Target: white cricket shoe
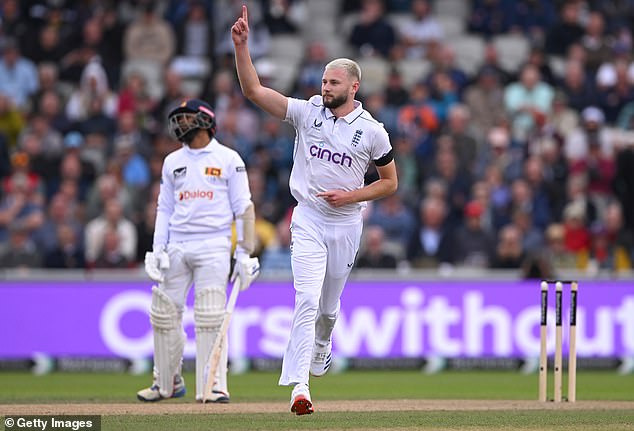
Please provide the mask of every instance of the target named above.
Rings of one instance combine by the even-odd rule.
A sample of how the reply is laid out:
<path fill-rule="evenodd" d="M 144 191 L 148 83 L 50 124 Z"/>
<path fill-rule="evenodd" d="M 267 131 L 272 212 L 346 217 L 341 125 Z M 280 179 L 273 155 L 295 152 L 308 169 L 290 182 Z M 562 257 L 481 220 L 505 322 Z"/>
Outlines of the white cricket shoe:
<path fill-rule="evenodd" d="M 230 403 L 230 395 L 227 393 L 219 390 L 213 389 L 210 397 L 206 400 L 197 397 L 196 400 L 197 402 L 214 403 L 219 403 L 226 404 Z"/>
<path fill-rule="evenodd" d="M 160 394 L 158 385 L 154 382 L 152 386 L 148 388 L 141 390 L 137 392 L 137 399 L 141 401 L 148 402 L 154 402 L 169 398 L 176 398 L 183 397 L 186 393 L 186 389 L 184 380 L 181 375 L 176 375 L 174 378 L 174 382 L 172 395 L 169 397 L 164 397 Z"/>
<path fill-rule="evenodd" d="M 318 377 L 323 376 L 327 372 L 330 367 L 332 359 L 332 351 L 331 353 L 332 345 L 330 341 L 326 346 L 321 346 L 317 344 L 314 345 L 313 356 L 310 367 L 310 372 L 312 376 Z"/>
<path fill-rule="evenodd" d="M 311 399 L 308 384 L 300 383 L 295 386 L 293 390 L 291 395 L 290 410 L 297 415 L 303 415 L 310 414 L 314 412 Z"/>

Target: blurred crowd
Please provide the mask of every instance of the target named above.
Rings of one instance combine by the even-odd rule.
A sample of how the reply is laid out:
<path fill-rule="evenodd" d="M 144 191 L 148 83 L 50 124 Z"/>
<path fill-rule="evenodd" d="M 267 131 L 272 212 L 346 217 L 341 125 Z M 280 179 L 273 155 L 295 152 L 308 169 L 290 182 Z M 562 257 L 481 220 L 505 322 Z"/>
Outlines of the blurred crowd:
<path fill-rule="evenodd" d="M 369 204 L 365 214 L 366 229 L 357 263 L 358 268 L 436 268 L 445 270 L 458 267 L 521 269 L 527 277 L 549 276 L 564 269 L 630 271 L 634 261 L 634 81 L 633 41 L 634 4 L 633 0 L 323 0 L 204 0 L 0 0 L 0 267 L 91 268 L 136 268 L 151 248 L 162 160 L 180 145 L 166 134 L 166 114 L 185 98 L 198 97 L 210 102 L 217 113 L 218 141 L 237 150 L 246 162 L 256 211 L 257 251 L 264 271 L 290 270 L 289 219 L 294 202 L 287 187 L 293 156 L 294 130 L 245 101 L 237 84 L 229 30 L 244 3 L 250 4 L 251 52 L 263 81 L 301 99 L 319 93 L 323 66 L 341 52 L 361 62 L 363 74 L 359 99 L 390 133 L 399 175 L 399 191 L 394 196 Z M 301 54 L 281 88 L 274 78 L 284 65 L 269 59 L 277 41 L 296 40 Z M 461 66 L 461 55 L 448 41 L 453 37 L 476 39 L 484 48 L 473 71 Z M 493 41 L 500 35 L 516 37 L 529 49 L 515 67 L 509 67 Z M 451 4 L 465 10 L 458 34 L 437 11 Z M 312 10 L 318 2 L 323 13 L 334 11 L 333 19 L 318 21 Z M 413 81 L 397 65 L 407 65 L 421 76 Z M 376 80 L 377 64 L 388 67 L 384 80 Z M 367 182 L 377 177 L 370 167 Z"/>

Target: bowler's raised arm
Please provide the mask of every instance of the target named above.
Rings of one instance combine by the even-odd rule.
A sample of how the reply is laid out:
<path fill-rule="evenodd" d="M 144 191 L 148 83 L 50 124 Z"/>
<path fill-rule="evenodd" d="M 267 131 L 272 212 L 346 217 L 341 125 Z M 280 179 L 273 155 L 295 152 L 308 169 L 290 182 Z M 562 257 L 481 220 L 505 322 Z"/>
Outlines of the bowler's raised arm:
<path fill-rule="evenodd" d="M 270 88 L 262 86 L 254 66 L 251 59 L 248 47 L 249 28 L 248 19 L 248 11 L 246 5 L 242 5 L 242 14 L 231 28 L 231 34 L 235 52 L 236 68 L 242 92 L 246 97 L 265 111 L 278 118 L 283 120 L 286 116 L 288 102 L 287 97 Z"/>

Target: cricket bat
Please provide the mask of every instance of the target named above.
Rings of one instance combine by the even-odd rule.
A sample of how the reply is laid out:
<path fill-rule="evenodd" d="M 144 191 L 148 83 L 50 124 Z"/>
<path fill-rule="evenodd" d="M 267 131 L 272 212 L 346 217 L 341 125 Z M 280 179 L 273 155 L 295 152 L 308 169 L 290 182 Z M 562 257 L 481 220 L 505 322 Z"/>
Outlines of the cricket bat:
<path fill-rule="evenodd" d="M 212 398 L 212 391 L 215 377 L 219 364 L 221 356 L 221 352 L 224 344 L 226 342 L 227 334 L 232 314 L 234 310 L 240 288 L 240 279 L 239 276 L 234 281 L 231 293 L 227 303 L 222 324 L 211 351 L 206 368 L 206 376 L 202 402 L 205 403 Z"/>

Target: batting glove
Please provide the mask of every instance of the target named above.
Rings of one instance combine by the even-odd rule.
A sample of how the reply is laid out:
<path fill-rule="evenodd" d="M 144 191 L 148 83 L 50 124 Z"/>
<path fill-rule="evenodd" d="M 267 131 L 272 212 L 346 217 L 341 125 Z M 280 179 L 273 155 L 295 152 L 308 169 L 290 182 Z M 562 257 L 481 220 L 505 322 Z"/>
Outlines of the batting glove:
<path fill-rule="evenodd" d="M 151 280 L 161 283 L 164 281 L 165 273 L 170 268 L 170 261 L 167 253 L 163 248 L 152 252 L 146 252 L 145 257 L 145 270 Z"/>
<path fill-rule="evenodd" d="M 231 282 L 237 283 L 241 291 L 248 289 L 251 283 L 258 277 L 260 270 L 259 261 L 257 257 L 240 256 L 236 258 L 233 272 L 231 276 Z"/>

